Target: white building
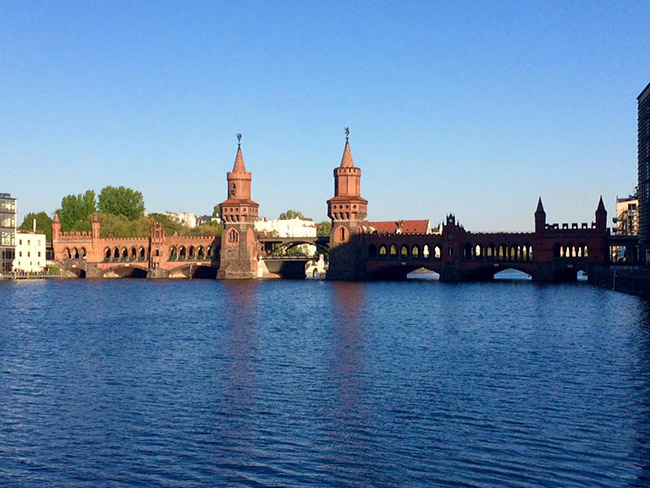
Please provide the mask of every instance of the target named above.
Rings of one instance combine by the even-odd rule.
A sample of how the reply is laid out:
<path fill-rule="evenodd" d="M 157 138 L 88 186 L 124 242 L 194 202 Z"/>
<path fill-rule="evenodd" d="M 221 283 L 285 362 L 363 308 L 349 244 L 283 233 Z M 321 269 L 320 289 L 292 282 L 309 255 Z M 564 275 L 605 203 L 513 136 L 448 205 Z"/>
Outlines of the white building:
<path fill-rule="evenodd" d="M 279 237 L 283 238 L 290 237 L 310 237 L 312 238 L 317 236 L 317 224 L 311 219 L 296 217 L 292 219 L 261 219 L 255 222 L 255 230 L 262 235 L 266 234 L 271 237 Z M 316 254 L 316 246 L 306 244 L 296 248 L 301 252 L 309 256 Z"/>
<path fill-rule="evenodd" d="M 27 272 L 41 272 L 46 265 L 46 238 L 45 234 L 41 234 L 18 230 L 16 233 L 15 257 L 13 263 L 13 270 Z"/>
<path fill-rule="evenodd" d="M 193 228 L 197 227 L 199 219 L 197 215 L 187 212 L 162 212 L 162 214 L 167 216 L 176 222 L 180 224 L 188 227 Z"/>
<path fill-rule="evenodd" d="M 292 219 L 261 219 L 255 222 L 255 230 L 260 233 L 266 233 L 275 237 L 317 237 L 317 224 L 311 219 L 296 217 Z"/>

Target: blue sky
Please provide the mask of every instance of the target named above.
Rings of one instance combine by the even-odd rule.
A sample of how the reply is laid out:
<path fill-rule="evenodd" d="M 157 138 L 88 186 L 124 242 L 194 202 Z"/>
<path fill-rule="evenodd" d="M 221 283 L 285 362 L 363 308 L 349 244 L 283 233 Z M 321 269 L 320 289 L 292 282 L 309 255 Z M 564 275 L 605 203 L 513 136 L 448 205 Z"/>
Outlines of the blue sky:
<path fill-rule="evenodd" d="M 242 132 L 244 156 L 248 170 L 253 172 L 253 195 L 263 216 L 274 217 L 287 208 L 297 209 L 319 221 L 326 218 L 326 201 L 333 193 L 332 169 L 341 161 L 345 126 L 351 126 L 351 145 L 356 164 L 363 169 L 362 195 L 369 200 L 369 219 L 429 218 L 438 223 L 450 211 L 470 230 L 532 230 L 537 196 L 542 196 L 550 222 L 590 222 L 601 194 L 612 217 L 615 197 L 632 192 L 636 183 L 636 97 L 650 80 L 650 4 L 646 2 L 165 2 L 0 2 L 0 189 L 19 198 L 19 213 L 56 209 L 64 195 L 120 184 L 143 191 L 147 210 L 207 213 L 226 196 L 225 173 L 233 166 L 237 132 Z"/>

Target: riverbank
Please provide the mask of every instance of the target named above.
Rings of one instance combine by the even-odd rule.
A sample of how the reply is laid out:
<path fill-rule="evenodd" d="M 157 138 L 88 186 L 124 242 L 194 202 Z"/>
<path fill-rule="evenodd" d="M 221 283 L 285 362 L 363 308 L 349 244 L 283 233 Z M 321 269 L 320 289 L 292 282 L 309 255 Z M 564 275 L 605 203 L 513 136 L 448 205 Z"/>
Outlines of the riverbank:
<path fill-rule="evenodd" d="M 599 287 L 645 298 L 650 298 L 650 269 L 638 267 L 611 267 L 607 268 L 597 268 L 590 270 L 589 277 L 589 282 Z"/>

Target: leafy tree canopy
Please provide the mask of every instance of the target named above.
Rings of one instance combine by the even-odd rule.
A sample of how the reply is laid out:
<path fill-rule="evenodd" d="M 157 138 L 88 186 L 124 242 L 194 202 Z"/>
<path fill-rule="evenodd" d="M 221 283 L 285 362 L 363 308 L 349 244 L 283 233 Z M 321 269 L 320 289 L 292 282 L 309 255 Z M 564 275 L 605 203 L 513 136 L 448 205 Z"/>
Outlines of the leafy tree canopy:
<path fill-rule="evenodd" d="M 168 235 L 178 234 L 184 236 L 219 236 L 223 231 L 223 227 L 219 224 L 204 225 L 192 228 L 179 223 L 167 216 L 162 214 L 153 213 L 134 220 L 130 220 L 126 217 L 122 215 L 106 214 L 99 214 L 99 218 L 101 225 L 101 233 L 102 237 L 107 237 L 111 235 L 119 238 L 140 237 L 148 236 L 153 228 L 156 222 L 160 222 Z"/>
<path fill-rule="evenodd" d="M 64 196 L 61 202 L 61 207 L 57 212 L 59 215 L 62 230 L 66 231 L 75 230 L 90 230 L 90 220 L 87 218 L 97 211 L 97 201 L 95 192 L 92 190 L 87 190 L 84 194 L 72 195 Z"/>
<path fill-rule="evenodd" d="M 282 220 L 289 219 L 293 219 L 297 217 L 302 218 L 304 218 L 304 216 L 300 211 L 292 210 L 294 209 L 290 209 L 285 212 L 283 212 L 279 215 L 278 219 Z"/>
<path fill-rule="evenodd" d="M 218 204 L 213 207 L 212 217 L 219 217 L 220 215 L 220 204 Z"/>
<path fill-rule="evenodd" d="M 331 222 L 329 221 L 323 221 L 317 224 L 317 236 L 320 237 L 329 237 L 331 230 Z"/>
<path fill-rule="evenodd" d="M 37 213 L 28 213 L 25 217 L 22 223 L 19 228 L 22 230 L 26 230 L 31 231 L 33 228 L 33 221 L 36 220 L 36 231 L 46 234 L 46 240 L 51 242 L 52 238 L 52 218 L 44 212 Z"/>
<path fill-rule="evenodd" d="M 108 186 L 102 189 L 99 196 L 99 211 L 102 213 L 125 216 L 128 220 L 134 220 L 143 216 L 145 208 L 143 196 L 141 192 L 122 186 L 118 187 Z"/>

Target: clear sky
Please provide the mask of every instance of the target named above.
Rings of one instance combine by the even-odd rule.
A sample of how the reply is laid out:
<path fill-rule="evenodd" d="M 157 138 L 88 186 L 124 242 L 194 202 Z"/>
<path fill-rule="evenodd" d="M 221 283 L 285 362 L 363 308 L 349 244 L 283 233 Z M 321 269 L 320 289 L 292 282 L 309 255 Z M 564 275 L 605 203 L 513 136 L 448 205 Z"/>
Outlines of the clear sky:
<path fill-rule="evenodd" d="M 468 230 L 532 230 L 537 197 L 542 195 L 549 222 L 590 222 L 601 194 L 612 217 L 615 198 L 633 192 L 636 182 L 636 97 L 650 80 L 650 2 L 635 2 L 483 2 L 278 1 L 238 2 L 41 2 L 0 0 L 0 190 L 18 197 L 20 216 L 30 211 L 55 211 L 64 195 L 120 184 L 143 191 L 147 210 L 207 213 L 226 196 L 225 173 L 233 166 L 237 132 L 243 132 L 243 151 L 248 171 L 253 171 L 253 198 L 260 203 L 260 215 L 274 217 L 290 207 L 318 220 L 326 219 L 326 201 L 333 193 L 332 169 L 339 164 L 344 144 L 343 128 L 350 125 L 354 162 L 363 169 L 362 195 L 369 200 L 369 219 L 429 218 L 436 224 L 452 211 Z"/>

